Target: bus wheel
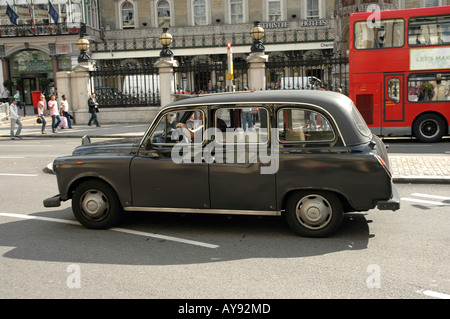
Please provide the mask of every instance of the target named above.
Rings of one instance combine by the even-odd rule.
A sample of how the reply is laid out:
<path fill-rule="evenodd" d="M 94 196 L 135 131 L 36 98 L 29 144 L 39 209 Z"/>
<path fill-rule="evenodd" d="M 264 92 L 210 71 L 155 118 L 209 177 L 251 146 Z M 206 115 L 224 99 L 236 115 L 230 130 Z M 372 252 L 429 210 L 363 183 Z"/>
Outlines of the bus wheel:
<path fill-rule="evenodd" d="M 414 124 L 413 129 L 413 134 L 419 142 L 426 142 L 430 143 L 440 141 L 444 134 L 445 127 L 444 129 L 445 124 L 441 117 L 435 114 L 424 114 L 417 118 Z"/>

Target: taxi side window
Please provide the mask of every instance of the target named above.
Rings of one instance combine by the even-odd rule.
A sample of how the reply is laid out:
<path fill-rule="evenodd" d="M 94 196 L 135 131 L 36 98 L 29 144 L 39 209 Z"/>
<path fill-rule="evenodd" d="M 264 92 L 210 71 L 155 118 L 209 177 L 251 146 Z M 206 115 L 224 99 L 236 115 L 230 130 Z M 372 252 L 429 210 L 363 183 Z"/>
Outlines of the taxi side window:
<path fill-rule="evenodd" d="M 216 138 L 218 142 L 223 144 L 234 143 L 257 143 L 259 144 L 268 142 L 268 113 L 266 109 L 261 107 L 261 105 L 244 105 L 237 107 L 223 108 L 216 111 L 215 116 L 215 128 L 222 133 L 217 136 Z"/>
<path fill-rule="evenodd" d="M 324 115 L 312 110 L 300 108 L 285 108 L 278 111 L 278 121 L 279 139 L 281 143 L 300 142 L 309 142 L 330 141 L 334 139 L 335 135 L 333 129 Z"/>
<path fill-rule="evenodd" d="M 196 141 L 203 142 L 204 121 L 205 117 L 201 110 L 190 110 L 182 111 L 178 110 L 175 112 L 168 112 L 162 116 L 156 128 L 151 135 L 152 144 L 162 145 L 163 144 L 176 144 L 183 140 L 187 141 L 198 142 Z"/>

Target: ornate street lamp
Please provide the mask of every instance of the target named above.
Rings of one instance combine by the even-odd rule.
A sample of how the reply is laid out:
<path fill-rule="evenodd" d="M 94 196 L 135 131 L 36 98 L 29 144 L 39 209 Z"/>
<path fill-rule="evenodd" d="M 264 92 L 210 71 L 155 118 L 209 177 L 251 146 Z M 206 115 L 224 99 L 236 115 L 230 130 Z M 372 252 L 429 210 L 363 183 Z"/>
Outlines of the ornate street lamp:
<path fill-rule="evenodd" d="M 90 44 L 89 40 L 83 37 L 81 37 L 77 40 L 76 47 L 80 52 L 79 56 L 78 57 L 78 62 L 88 62 L 90 59 L 90 57 L 87 52 L 89 49 Z"/>
<path fill-rule="evenodd" d="M 171 51 L 169 47 L 172 43 L 173 42 L 173 38 L 171 34 L 167 32 L 168 30 L 168 28 L 163 28 L 163 33 L 160 35 L 159 40 L 159 41 L 163 47 L 163 48 L 160 53 L 160 57 L 171 57 L 173 56 L 173 52 Z"/>
<path fill-rule="evenodd" d="M 264 28 L 261 27 L 259 21 L 254 21 L 254 25 L 250 31 L 250 35 L 253 40 L 253 44 L 251 47 L 251 52 L 263 52 L 265 49 L 264 45 L 263 45 L 261 40 L 264 36 Z"/>

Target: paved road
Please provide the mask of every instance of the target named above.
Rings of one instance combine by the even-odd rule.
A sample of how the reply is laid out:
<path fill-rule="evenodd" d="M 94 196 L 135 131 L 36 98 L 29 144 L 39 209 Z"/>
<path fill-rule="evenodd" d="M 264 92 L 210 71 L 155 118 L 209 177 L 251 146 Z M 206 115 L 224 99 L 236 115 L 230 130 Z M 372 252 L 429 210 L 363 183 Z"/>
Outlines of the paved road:
<path fill-rule="evenodd" d="M 342 228 L 336 235 L 325 239 L 300 238 L 292 233 L 282 218 L 235 216 L 130 213 L 118 228 L 105 231 L 94 231 L 83 228 L 74 220 L 69 201 L 58 208 L 45 209 L 42 205 L 42 199 L 57 193 L 56 176 L 42 172 L 43 166 L 57 156 L 68 154 L 79 143 L 78 139 L 28 138 L 18 141 L 1 138 L 0 202 L 0 298 L 199 298 L 203 299 L 292 298 L 380 298 L 429 299 L 446 298 L 450 296 L 449 265 L 450 225 L 447 221 L 450 189 L 450 185 L 437 184 L 398 184 L 403 207 L 397 212 L 382 212 L 375 209 L 365 213 L 347 215 Z M 167 310 L 176 311 L 180 305 L 172 305 Z"/>

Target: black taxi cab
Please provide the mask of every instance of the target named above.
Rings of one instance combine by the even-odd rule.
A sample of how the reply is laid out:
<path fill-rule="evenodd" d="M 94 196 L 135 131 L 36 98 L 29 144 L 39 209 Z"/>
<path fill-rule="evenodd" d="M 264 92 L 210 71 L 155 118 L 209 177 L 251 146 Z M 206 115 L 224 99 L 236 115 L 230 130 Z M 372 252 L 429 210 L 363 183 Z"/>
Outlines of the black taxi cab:
<path fill-rule="evenodd" d="M 130 211 L 285 216 L 288 225 L 300 236 L 317 237 L 328 237 L 339 229 L 345 213 L 367 211 L 376 208 L 380 210 L 396 210 L 400 208 L 399 196 L 392 179 L 386 147 L 382 140 L 372 134 L 351 100 L 342 94 L 323 91 L 257 91 L 204 95 L 175 102 L 162 108 L 142 137 L 131 139 L 93 143 L 85 136 L 82 145 L 74 150 L 72 155 L 56 158 L 52 166 L 57 178 L 59 194 L 44 200 L 44 207 L 57 207 L 63 201 L 71 200 L 73 213 L 79 222 L 86 227 L 96 229 L 108 228 L 117 224 L 124 213 Z"/>

